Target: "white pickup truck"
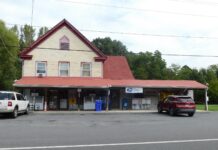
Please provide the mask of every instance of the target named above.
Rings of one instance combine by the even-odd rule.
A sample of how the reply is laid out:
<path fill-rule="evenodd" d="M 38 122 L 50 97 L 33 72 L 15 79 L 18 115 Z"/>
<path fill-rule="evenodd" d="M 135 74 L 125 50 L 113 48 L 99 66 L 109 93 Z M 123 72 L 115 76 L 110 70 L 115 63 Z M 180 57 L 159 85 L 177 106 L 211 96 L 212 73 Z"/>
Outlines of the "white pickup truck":
<path fill-rule="evenodd" d="M 28 114 L 29 110 L 29 101 L 24 98 L 22 94 L 16 92 L 10 91 L 0 91 L 0 114 L 6 113 L 10 113 L 14 119 L 15 118 L 18 116 L 18 113 L 23 113 Z"/>

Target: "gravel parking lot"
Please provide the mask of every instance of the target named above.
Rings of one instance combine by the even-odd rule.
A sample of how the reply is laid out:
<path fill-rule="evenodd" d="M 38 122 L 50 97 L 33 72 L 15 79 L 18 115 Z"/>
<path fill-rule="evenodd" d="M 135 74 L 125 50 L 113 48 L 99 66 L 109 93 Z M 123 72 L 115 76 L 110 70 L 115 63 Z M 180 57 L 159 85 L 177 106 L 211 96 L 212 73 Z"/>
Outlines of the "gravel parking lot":
<path fill-rule="evenodd" d="M 11 119 L 7 117 L 0 116 L 0 150 L 6 149 L 77 149 L 75 150 L 83 149 L 96 150 L 100 149 L 115 150 L 119 149 L 128 150 L 136 149 L 139 150 L 184 150 L 203 150 L 207 149 L 214 150 L 218 150 L 218 130 L 217 126 L 218 122 L 218 112 L 197 112 L 194 117 L 188 117 L 184 115 L 173 117 L 169 116 L 166 114 L 159 114 L 155 112 L 146 113 L 142 112 L 138 113 L 83 113 L 85 112 L 77 113 L 56 113 L 31 113 L 28 115 L 22 115 L 15 119 Z"/>

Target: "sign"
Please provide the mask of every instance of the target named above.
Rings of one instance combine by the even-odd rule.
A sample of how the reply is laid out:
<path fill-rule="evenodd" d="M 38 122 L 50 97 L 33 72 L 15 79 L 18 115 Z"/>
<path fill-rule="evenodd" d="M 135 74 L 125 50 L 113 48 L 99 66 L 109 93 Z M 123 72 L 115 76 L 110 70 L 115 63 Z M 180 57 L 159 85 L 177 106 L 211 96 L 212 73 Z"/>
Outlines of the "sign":
<path fill-rule="evenodd" d="M 143 88 L 135 87 L 126 87 L 125 90 L 126 93 L 143 93 Z"/>

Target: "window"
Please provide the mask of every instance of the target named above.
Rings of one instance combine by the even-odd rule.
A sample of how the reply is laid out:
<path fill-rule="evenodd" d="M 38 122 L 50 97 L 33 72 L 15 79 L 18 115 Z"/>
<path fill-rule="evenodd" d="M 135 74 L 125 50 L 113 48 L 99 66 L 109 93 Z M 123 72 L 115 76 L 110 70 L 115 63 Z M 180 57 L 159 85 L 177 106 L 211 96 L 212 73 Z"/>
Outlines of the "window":
<path fill-rule="evenodd" d="M 17 100 L 21 101 L 25 101 L 25 97 L 24 99 L 23 95 L 19 94 L 16 94 Z"/>
<path fill-rule="evenodd" d="M 59 76 L 69 76 L 69 65 L 70 67 L 69 63 L 70 62 L 59 62 Z"/>
<path fill-rule="evenodd" d="M 15 100 L 14 95 L 15 94 L 9 93 L 1 93 L 0 91 L 0 101 L 3 100 Z"/>
<path fill-rule="evenodd" d="M 83 77 L 90 77 L 91 75 L 91 63 L 88 63 L 85 62 L 81 63 L 81 69 L 82 69 L 81 73 Z"/>
<path fill-rule="evenodd" d="M 36 62 L 36 75 L 39 76 L 40 75 L 45 76 L 46 74 L 46 62 Z"/>
<path fill-rule="evenodd" d="M 60 40 L 60 49 L 63 50 L 69 50 L 69 39 L 65 36 L 63 36 Z"/>

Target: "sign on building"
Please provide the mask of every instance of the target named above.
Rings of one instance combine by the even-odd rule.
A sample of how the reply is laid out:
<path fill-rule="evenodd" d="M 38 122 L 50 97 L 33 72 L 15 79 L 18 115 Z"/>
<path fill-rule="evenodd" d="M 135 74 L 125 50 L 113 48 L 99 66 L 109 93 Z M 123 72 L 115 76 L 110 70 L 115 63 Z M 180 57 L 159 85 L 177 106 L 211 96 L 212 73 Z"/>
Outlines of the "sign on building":
<path fill-rule="evenodd" d="M 126 87 L 125 90 L 126 93 L 143 93 L 143 88 L 137 87 Z"/>

